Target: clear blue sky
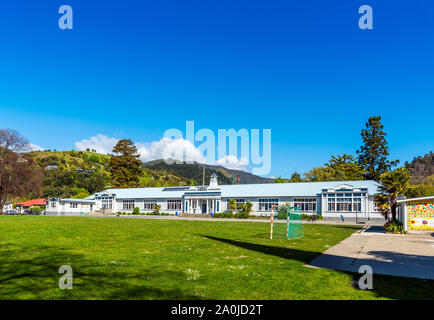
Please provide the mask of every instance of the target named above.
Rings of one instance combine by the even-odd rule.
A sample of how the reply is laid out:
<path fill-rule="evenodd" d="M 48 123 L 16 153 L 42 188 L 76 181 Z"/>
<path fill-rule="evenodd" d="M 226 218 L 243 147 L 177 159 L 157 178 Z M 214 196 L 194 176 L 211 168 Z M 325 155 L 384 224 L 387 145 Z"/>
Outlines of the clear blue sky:
<path fill-rule="evenodd" d="M 100 134 L 115 138 L 127 137 L 139 142 L 150 142 L 159 140 L 167 128 L 178 128 L 184 131 L 186 120 L 194 120 L 197 128 L 247 128 L 272 129 L 272 176 L 289 176 L 293 171 L 304 172 L 327 161 L 332 154 L 354 153 L 361 143 L 360 131 L 370 115 L 382 115 L 391 151 L 391 158 L 405 161 L 433 150 L 434 84 L 434 2 L 421 0 L 369 1 L 210 0 L 74 1 L 17 1 L 7 0 L 0 2 L 0 127 L 17 129 L 33 143 L 48 149 L 71 150 L 75 142 Z M 62 31 L 57 27 L 58 9 L 61 4 L 70 4 L 74 10 L 74 30 Z M 358 29 L 358 7 L 364 4 L 372 5 L 374 15 L 374 30 Z"/>

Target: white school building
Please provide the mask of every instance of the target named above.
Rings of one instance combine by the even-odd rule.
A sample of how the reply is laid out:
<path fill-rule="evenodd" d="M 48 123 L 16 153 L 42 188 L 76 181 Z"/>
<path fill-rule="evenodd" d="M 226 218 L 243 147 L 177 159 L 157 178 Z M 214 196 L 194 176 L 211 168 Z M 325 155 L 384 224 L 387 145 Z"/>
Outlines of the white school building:
<path fill-rule="evenodd" d="M 135 207 L 139 208 L 140 212 L 153 212 L 157 204 L 161 206 L 160 212 L 174 214 L 195 214 L 200 215 L 224 212 L 229 209 L 229 199 L 236 199 L 237 206 L 248 201 L 252 203 L 252 215 L 261 216 L 269 216 L 273 210 L 277 211 L 279 206 L 286 205 L 299 207 L 302 213 L 309 214 L 317 213 L 326 218 L 338 218 L 342 215 L 347 218 L 372 219 L 383 219 L 380 213 L 376 210 L 373 197 L 378 191 L 378 184 L 374 181 L 344 181 L 256 184 L 218 185 L 217 174 L 212 174 L 209 186 L 195 186 L 123 189 L 109 189 L 95 194 L 85 199 L 63 199 L 53 198 L 48 201 L 46 215 L 67 216 L 82 215 L 93 212 L 108 214 L 120 212 L 132 212 Z"/>

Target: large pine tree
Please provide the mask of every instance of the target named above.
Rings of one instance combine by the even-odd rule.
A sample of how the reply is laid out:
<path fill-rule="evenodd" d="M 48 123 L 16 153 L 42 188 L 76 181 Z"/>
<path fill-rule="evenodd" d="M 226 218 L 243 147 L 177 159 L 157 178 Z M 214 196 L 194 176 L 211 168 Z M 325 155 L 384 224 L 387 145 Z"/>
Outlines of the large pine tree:
<path fill-rule="evenodd" d="M 381 123 L 381 116 L 375 116 L 369 118 L 365 129 L 362 129 L 361 135 L 364 143 L 358 151 L 358 164 L 364 172 L 364 176 L 366 180 L 372 180 L 379 181 L 382 174 L 389 170 L 400 161 L 388 161 L 389 151 L 388 144 L 385 137 L 386 133 L 383 131 L 384 127 Z"/>
<path fill-rule="evenodd" d="M 137 187 L 139 184 L 139 180 L 142 173 L 142 164 L 139 159 L 139 155 L 136 147 L 133 142 L 129 139 L 122 139 L 124 140 L 119 140 L 113 150 L 114 156 L 111 157 L 110 162 L 110 170 L 113 183 L 115 187 L 125 188 L 130 187 Z"/>

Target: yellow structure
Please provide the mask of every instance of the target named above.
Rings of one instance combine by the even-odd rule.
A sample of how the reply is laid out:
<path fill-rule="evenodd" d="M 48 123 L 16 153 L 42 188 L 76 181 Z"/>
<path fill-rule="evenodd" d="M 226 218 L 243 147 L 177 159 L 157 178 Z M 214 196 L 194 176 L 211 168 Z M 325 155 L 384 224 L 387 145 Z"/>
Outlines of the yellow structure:
<path fill-rule="evenodd" d="M 419 198 L 407 199 L 398 200 L 399 208 L 399 217 L 403 224 L 406 231 L 410 230 L 427 231 L 434 231 L 434 196 L 433 196 Z"/>

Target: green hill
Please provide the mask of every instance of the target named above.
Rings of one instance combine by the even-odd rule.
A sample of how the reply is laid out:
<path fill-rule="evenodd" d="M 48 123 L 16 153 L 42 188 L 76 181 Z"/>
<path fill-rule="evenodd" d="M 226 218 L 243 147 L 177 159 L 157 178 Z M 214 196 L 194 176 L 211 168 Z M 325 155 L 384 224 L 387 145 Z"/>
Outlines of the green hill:
<path fill-rule="evenodd" d="M 44 151 L 31 153 L 40 167 L 44 170 L 43 189 L 42 196 L 46 198 L 55 197 L 67 198 L 71 197 L 84 198 L 96 192 L 102 191 L 112 186 L 109 168 L 111 156 L 87 151 Z M 175 164 L 169 165 L 162 160 L 143 163 L 143 174 L 140 179 L 140 187 L 161 187 L 174 186 L 203 185 L 203 165 L 198 163 L 192 164 Z M 243 171 L 227 169 L 220 166 L 211 166 L 205 165 L 205 184 L 209 182 L 211 174 L 215 172 L 218 176 L 219 184 L 233 184 L 237 182 L 237 177 L 240 176 L 240 183 L 268 183 L 274 180 L 259 177 Z"/>
<path fill-rule="evenodd" d="M 405 167 L 410 171 L 411 175 L 411 182 L 414 184 L 421 184 L 425 185 L 434 184 L 434 154 L 431 150 L 431 152 L 423 156 L 419 156 L 414 158 L 411 162 L 406 162 Z"/>

